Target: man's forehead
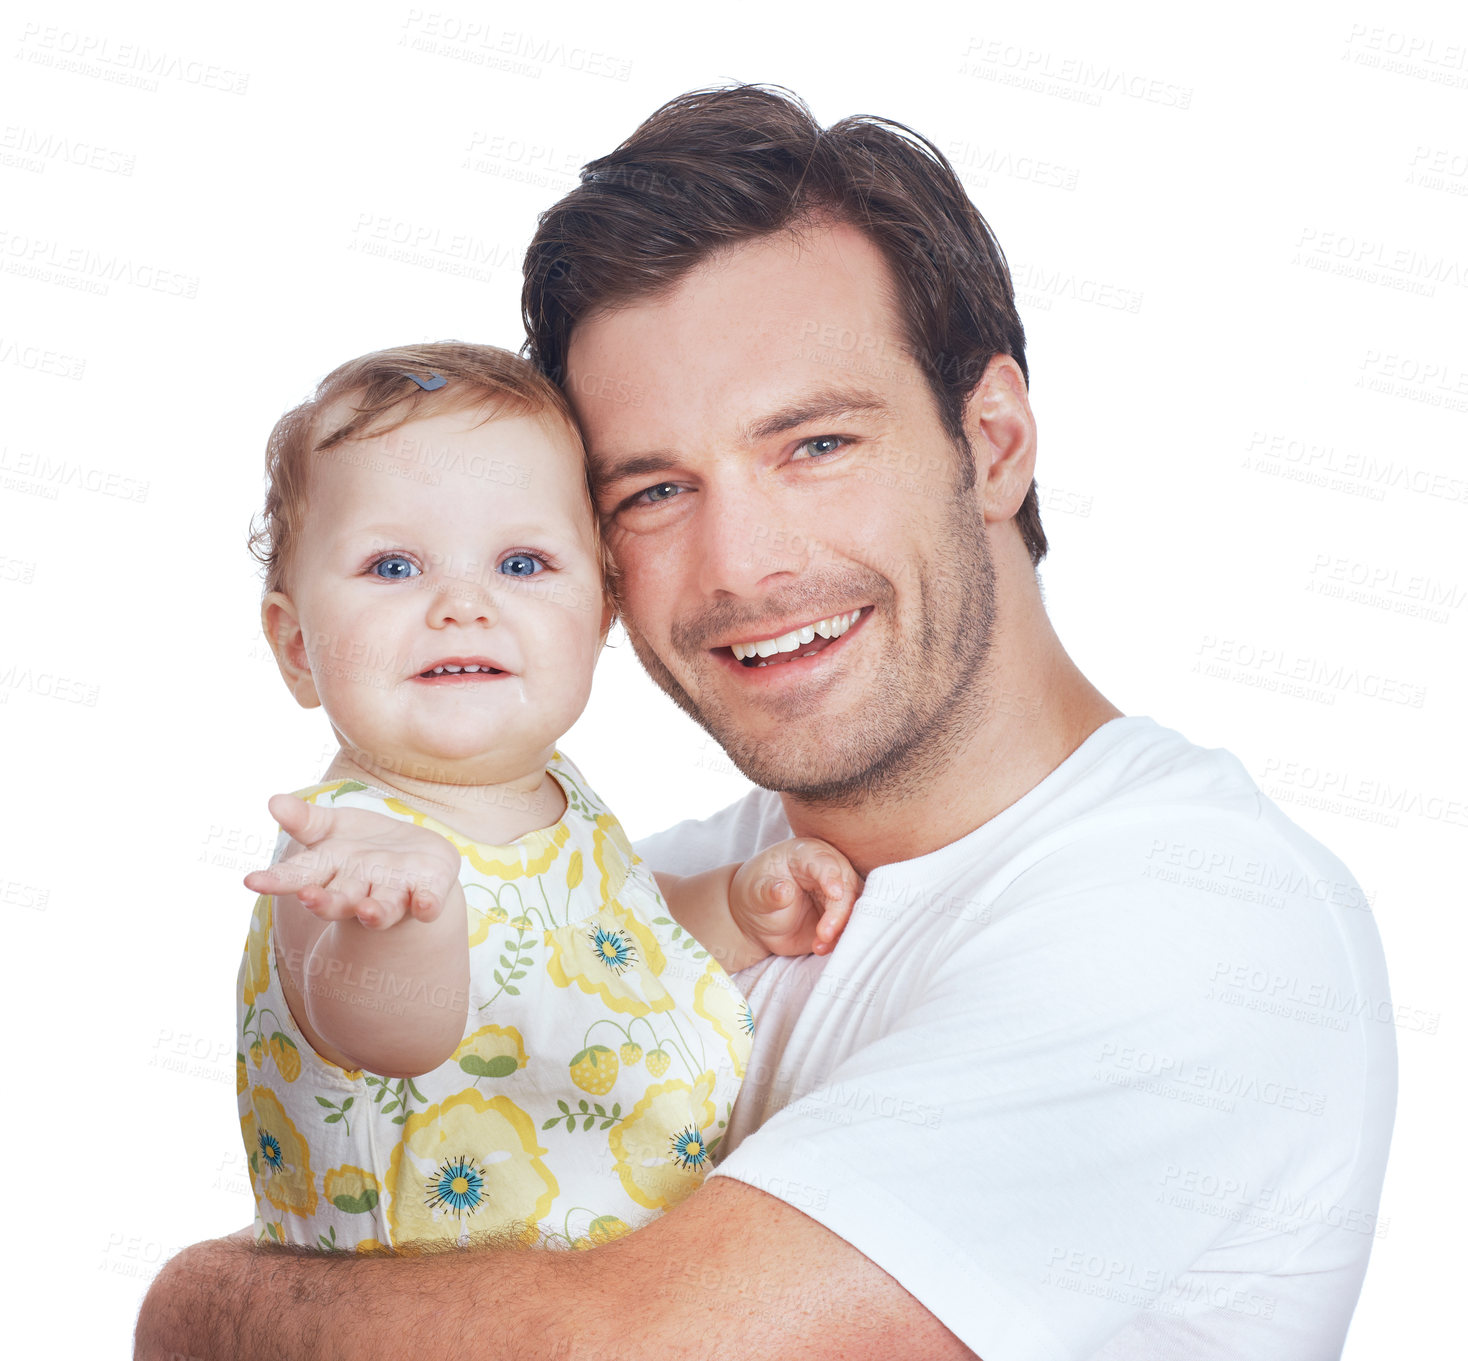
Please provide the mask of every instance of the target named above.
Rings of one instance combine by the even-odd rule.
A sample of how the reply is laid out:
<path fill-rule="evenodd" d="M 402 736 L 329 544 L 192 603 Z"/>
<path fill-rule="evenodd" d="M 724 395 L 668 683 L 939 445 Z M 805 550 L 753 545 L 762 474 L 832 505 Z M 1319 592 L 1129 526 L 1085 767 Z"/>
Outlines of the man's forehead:
<path fill-rule="evenodd" d="M 832 228 L 799 241 L 760 239 L 693 270 L 676 288 L 590 316 L 573 330 L 568 351 L 566 392 L 583 426 L 594 464 L 610 455 L 634 453 L 691 422 L 715 422 L 728 437 L 771 422 L 799 403 L 838 408 L 837 394 L 846 393 L 845 409 L 873 408 L 891 396 L 891 386 L 911 381 L 909 360 L 887 268 L 875 246 L 853 228 Z"/>

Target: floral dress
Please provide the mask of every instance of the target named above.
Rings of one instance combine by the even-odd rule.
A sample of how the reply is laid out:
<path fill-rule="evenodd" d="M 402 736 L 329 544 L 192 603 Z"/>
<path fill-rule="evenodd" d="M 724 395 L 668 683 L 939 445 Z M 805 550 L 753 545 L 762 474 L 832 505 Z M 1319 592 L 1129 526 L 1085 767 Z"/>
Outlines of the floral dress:
<path fill-rule="evenodd" d="M 428 1240 L 463 1245 L 483 1234 L 549 1246 L 584 1247 L 617 1237 L 678 1203 L 703 1182 L 745 1071 L 753 1029 L 750 1008 L 721 967 L 671 918 L 650 871 L 576 768 L 557 751 L 547 769 L 566 792 L 563 820 L 502 847 L 469 841 L 408 804 L 350 780 L 300 790 L 306 802 L 371 809 L 439 831 L 458 848 L 468 911 L 470 990 L 467 1026 L 458 1048 L 442 1066 L 410 1080 L 345 1069 L 316 1054 L 297 1026 L 281 993 L 274 951 L 271 897 L 260 896 L 255 905 L 238 979 L 237 1084 L 242 1131 L 255 1199 L 257 1238 L 321 1248 L 364 1251 Z M 397 981 L 384 971 L 378 996 L 390 1007 Z"/>

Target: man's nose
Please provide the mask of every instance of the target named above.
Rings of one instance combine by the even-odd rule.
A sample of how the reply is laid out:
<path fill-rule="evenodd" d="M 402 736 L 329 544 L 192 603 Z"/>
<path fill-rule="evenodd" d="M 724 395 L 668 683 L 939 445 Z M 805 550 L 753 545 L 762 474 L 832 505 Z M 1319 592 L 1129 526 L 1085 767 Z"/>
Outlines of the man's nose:
<path fill-rule="evenodd" d="M 493 626 L 499 619 L 499 609 L 493 591 L 485 585 L 475 580 L 462 578 L 447 578 L 436 584 L 430 604 L 428 621 L 431 626 L 440 627 L 451 622 L 463 625 L 482 623 Z"/>
<path fill-rule="evenodd" d="M 759 488 L 748 486 L 706 490 L 703 522 L 698 540 L 700 586 L 707 595 L 758 596 L 768 591 L 771 577 L 799 574 L 807 566 L 814 544 L 811 533 L 817 526 L 797 523 L 788 503 L 783 504 L 778 494 L 763 494 Z"/>

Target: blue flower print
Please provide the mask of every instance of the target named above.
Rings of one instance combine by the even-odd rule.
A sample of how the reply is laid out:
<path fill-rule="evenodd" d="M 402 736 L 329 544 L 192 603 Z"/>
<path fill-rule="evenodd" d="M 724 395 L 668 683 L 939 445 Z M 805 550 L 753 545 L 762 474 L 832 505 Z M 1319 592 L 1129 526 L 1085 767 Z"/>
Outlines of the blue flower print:
<path fill-rule="evenodd" d="M 430 1192 L 426 1202 L 433 1209 L 446 1210 L 461 1218 L 466 1214 L 472 1214 L 479 1208 L 483 1198 L 484 1177 L 482 1173 L 469 1158 L 459 1157 L 444 1163 L 427 1185 Z"/>
<path fill-rule="evenodd" d="M 592 949 L 597 958 L 614 972 L 621 974 L 636 964 L 636 949 L 634 941 L 626 932 L 619 930 L 610 930 L 598 925 L 590 934 Z"/>
<path fill-rule="evenodd" d="M 708 1158 L 708 1149 L 700 1130 L 691 1125 L 674 1135 L 671 1141 L 673 1160 L 686 1169 L 697 1169 L 703 1167 Z"/>

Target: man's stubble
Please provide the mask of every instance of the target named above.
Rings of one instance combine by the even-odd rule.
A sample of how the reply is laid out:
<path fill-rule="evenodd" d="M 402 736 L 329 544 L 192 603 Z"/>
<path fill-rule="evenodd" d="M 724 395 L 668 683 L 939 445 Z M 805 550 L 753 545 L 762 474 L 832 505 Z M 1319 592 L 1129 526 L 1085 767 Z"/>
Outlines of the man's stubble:
<path fill-rule="evenodd" d="M 741 773 L 757 785 L 824 808 L 845 808 L 917 794 L 954 761 L 988 708 L 987 666 L 997 610 L 994 565 L 982 512 L 968 489 L 934 502 L 945 509 L 935 549 L 916 584 L 919 610 L 916 636 L 897 639 L 897 654 L 886 659 L 890 682 L 868 698 L 862 715 L 833 721 L 812 751 L 745 737 L 726 705 L 713 699 L 698 705 L 626 617 L 623 624 L 638 658 L 655 683 L 718 742 Z M 893 622 L 896 591 L 891 581 L 873 569 L 854 564 L 804 579 L 790 590 L 760 601 L 759 618 L 828 615 L 831 601 L 866 600 Z M 705 663 L 708 640 L 743 631 L 752 620 L 749 611 L 731 604 L 672 627 L 673 652 Z M 792 697 L 781 720 L 796 724 L 821 705 L 821 690 L 813 688 L 800 698 Z M 952 572 L 930 570 L 933 560 L 952 562 Z"/>

